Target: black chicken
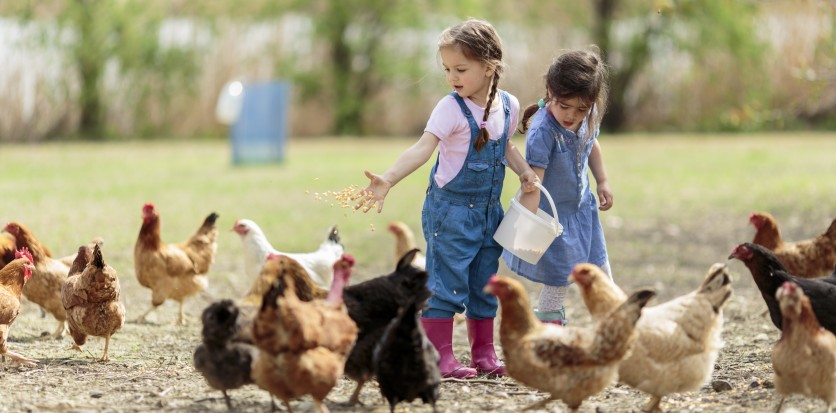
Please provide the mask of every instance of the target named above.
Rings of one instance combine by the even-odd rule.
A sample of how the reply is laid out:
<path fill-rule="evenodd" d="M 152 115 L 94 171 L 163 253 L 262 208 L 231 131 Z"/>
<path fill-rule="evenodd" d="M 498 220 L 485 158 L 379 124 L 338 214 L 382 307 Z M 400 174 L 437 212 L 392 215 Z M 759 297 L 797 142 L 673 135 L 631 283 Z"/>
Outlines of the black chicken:
<path fill-rule="evenodd" d="M 728 259 L 736 258 L 744 263 L 749 269 L 756 284 L 768 308 L 771 320 L 778 329 L 782 329 L 782 317 L 779 304 L 775 296 L 777 290 L 787 281 L 791 281 L 799 285 L 810 300 L 813 310 L 822 327 L 836 334 L 836 277 L 830 276 L 814 279 L 801 278 L 788 273 L 775 254 L 764 247 L 746 242 L 735 247 Z"/>
<path fill-rule="evenodd" d="M 374 352 L 373 359 L 374 372 L 378 380 L 381 392 L 390 404 L 390 412 L 394 413 L 395 407 L 400 401 L 410 402 L 416 398 L 420 398 L 425 403 L 431 404 L 435 413 L 435 404 L 439 397 L 439 386 L 442 378 L 438 367 L 439 353 L 427 337 L 419 320 L 419 310 L 429 295 L 416 297 L 399 310 L 398 314 L 387 326 Z"/>
<path fill-rule="evenodd" d="M 196 348 L 193 359 L 195 367 L 204 377 L 212 388 L 222 391 L 228 407 L 232 411 L 232 403 L 226 391 L 234 389 L 253 383 L 251 376 L 251 364 L 258 354 L 258 350 L 254 345 L 236 340 L 238 333 L 237 321 L 239 314 L 239 310 L 232 300 L 227 299 L 210 304 L 204 311 L 202 315 L 203 327 L 202 333 L 203 343 Z"/>
<path fill-rule="evenodd" d="M 397 264 L 394 272 L 387 275 L 377 277 L 345 288 L 343 298 L 350 317 L 357 325 L 359 330 L 356 342 L 346 361 L 344 370 L 346 375 L 357 382 L 357 386 L 348 403 L 353 405 L 358 403 L 360 392 L 365 383 L 374 377 L 373 354 L 376 345 L 382 336 L 387 325 L 397 316 L 399 308 L 417 297 L 429 297 L 429 291 L 426 286 L 427 274 L 425 270 L 414 267 L 411 263 L 419 250 L 413 249 L 403 255 Z"/>

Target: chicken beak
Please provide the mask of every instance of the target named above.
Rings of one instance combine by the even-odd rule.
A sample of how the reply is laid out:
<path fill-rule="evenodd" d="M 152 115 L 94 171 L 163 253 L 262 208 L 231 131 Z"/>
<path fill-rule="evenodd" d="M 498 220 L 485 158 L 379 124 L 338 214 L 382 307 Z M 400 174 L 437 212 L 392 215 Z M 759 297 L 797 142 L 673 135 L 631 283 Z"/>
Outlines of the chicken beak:
<path fill-rule="evenodd" d="M 576 282 L 576 279 L 575 278 L 571 273 L 567 279 L 568 281 L 572 282 Z"/>
<path fill-rule="evenodd" d="M 484 293 L 494 295 L 492 285 L 488 284 L 483 288 L 483 291 Z"/>

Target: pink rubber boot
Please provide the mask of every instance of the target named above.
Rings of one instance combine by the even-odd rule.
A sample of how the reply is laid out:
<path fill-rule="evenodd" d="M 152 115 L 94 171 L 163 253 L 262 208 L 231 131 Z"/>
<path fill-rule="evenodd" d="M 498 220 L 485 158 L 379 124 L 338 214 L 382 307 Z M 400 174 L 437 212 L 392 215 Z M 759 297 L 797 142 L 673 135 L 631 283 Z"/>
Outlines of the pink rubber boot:
<path fill-rule="evenodd" d="M 421 318 L 422 325 L 428 337 L 440 354 L 439 367 L 442 376 L 446 378 L 450 377 L 462 379 L 474 378 L 478 374 L 475 369 L 463 366 L 457 361 L 453 353 L 452 341 L 453 325 L 453 318 Z"/>
<path fill-rule="evenodd" d="M 496 354 L 493 341 L 494 323 L 494 318 L 489 318 L 478 320 L 467 318 L 467 326 L 468 336 L 471 347 L 471 367 L 475 367 L 478 372 L 496 376 L 505 376 L 505 365 L 498 358 Z"/>

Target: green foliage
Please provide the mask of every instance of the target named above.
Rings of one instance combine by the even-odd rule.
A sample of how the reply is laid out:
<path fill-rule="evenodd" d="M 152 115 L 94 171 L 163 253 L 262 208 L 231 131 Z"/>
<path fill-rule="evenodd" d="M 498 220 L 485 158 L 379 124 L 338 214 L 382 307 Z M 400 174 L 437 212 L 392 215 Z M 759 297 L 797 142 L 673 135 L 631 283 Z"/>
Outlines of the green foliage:
<path fill-rule="evenodd" d="M 195 87 L 195 75 L 198 71 L 197 48 L 191 44 L 186 47 L 163 44 L 160 30 L 169 13 L 168 2 L 135 0 L 112 1 L 108 0 L 75 0 L 46 2 L 21 2 L 12 11 L 20 17 L 41 23 L 42 31 L 41 37 L 44 45 L 61 45 L 69 67 L 76 71 L 79 88 L 77 101 L 80 112 L 79 134 L 87 138 L 102 139 L 108 135 L 107 107 L 117 100 L 134 110 L 133 118 L 140 120 L 135 128 L 141 133 L 156 133 L 173 119 L 161 116 L 156 119 L 148 113 L 165 113 L 174 96 L 192 93 Z M 125 88 L 124 93 L 116 96 L 104 92 L 103 83 L 109 67 L 115 67 L 118 80 Z"/>

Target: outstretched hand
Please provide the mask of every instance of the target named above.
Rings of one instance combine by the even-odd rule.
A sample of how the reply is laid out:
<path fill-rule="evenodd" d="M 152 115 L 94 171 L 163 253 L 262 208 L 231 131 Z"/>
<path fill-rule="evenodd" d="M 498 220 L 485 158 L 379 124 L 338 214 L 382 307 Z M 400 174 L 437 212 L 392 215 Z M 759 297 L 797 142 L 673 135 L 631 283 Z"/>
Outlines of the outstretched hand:
<path fill-rule="evenodd" d="M 370 179 L 370 184 L 366 188 L 352 196 L 351 200 L 359 200 L 354 209 L 361 209 L 365 213 L 372 209 L 377 205 L 377 212 L 382 213 L 385 198 L 392 185 L 380 175 L 374 174 L 365 170 L 366 177 Z"/>

